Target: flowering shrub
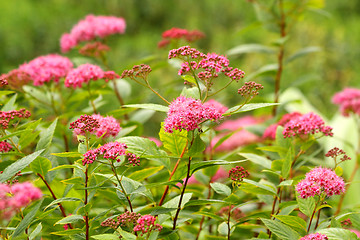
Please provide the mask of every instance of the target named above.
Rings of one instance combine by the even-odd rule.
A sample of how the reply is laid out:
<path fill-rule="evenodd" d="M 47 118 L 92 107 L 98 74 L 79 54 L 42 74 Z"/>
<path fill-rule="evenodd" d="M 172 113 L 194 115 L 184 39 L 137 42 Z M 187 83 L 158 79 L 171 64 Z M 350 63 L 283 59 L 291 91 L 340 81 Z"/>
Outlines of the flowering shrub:
<path fill-rule="evenodd" d="M 161 64 L 146 60 L 132 67 L 112 70 L 107 54 L 113 51 L 111 42 L 106 42 L 107 36 L 125 33 L 126 21 L 121 17 L 88 15 L 60 38 L 60 49 L 64 54 L 77 47 L 82 58 L 69 57 L 53 54 L 39 57 L 0 77 L 1 88 L 0 135 L 0 239 L 7 239 L 191 239 L 282 239 L 286 240 L 313 239 L 357 239 L 356 232 L 360 225 L 358 214 L 359 206 L 348 203 L 345 197 L 354 192 L 351 188 L 359 167 L 358 144 L 337 136 L 338 132 L 331 121 L 316 115 L 310 107 L 293 110 L 291 101 L 281 101 L 280 80 L 286 63 L 283 59 L 287 20 L 281 3 L 277 12 L 281 39 L 278 43 L 278 62 L 248 75 L 244 82 L 245 73 L 234 62 L 231 57 L 218 53 L 201 51 L 189 45 L 177 46 L 182 41 L 192 44 L 205 35 L 201 32 L 175 28 L 166 31 L 159 37 L 164 45 L 171 42 L 175 48 L 157 59 Z M 333 102 L 340 105 L 340 110 L 344 116 L 358 118 L 357 95 L 360 90 L 348 88 L 334 96 Z M 162 75 L 160 87 L 156 85 L 156 74 L 162 74 L 159 68 L 165 68 L 174 75 Z M 299 17 L 298 4 L 288 1 L 286 7 L 293 6 L 291 13 Z M 260 84 L 256 78 L 267 73 L 274 79 Z M 342 166 L 352 163 L 354 167 L 350 175 Z M 330 140 L 338 140 L 335 147 Z M 347 146 L 342 151 L 340 142 Z M 248 1 L 257 6 L 258 1 Z"/>

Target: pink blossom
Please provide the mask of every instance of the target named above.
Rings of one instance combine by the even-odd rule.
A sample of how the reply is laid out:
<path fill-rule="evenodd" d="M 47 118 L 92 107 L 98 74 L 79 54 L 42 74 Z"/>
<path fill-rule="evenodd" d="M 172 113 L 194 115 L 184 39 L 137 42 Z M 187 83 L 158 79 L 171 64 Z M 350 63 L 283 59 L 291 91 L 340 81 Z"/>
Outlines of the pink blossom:
<path fill-rule="evenodd" d="M 21 119 L 22 118 L 29 118 L 31 115 L 31 113 L 27 110 L 23 108 L 19 110 L 1 111 L 0 112 L 0 127 L 4 129 L 7 129 L 9 126 L 10 121 L 17 118 Z"/>
<path fill-rule="evenodd" d="M 70 129 L 74 129 L 74 133 L 77 135 L 86 135 L 87 133 L 91 133 L 90 134 L 96 131 L 100 126 L 100 125 L 99 121 L 92 116 L 86 115 L 81 115 L 80 118 L 70 124 Z"/>
<path fill-rule="evenodd" d="M 121 129 L 120 125 L 116 120 L 116 119 L 110 116 L 104 117 L 98 114 L 93 114 L 92 117 L 99 122 L 100 126 L 95 130 L 96 133 L 94 134 L 98 137 L 101 137 L 106 138 L 112 136 L 114 137 L 118 135 L 118 134 Z"/>
<path fill-rule="evenodd" d="M 306 198 L 311 197 L 316 195 L 319 196 L 324 192 L 328 198 L 333 195 L 339 195 L 345 192 L 345 185 L 344 181 L 341 177 L 337 176 L 333 170 L 325 168 L 320 167 L 316 167 L 306 174 L 305 179 L 299 182 L 296 187 L 296 191 L 299 192 L 301 198 Z"/>
<path fill-rule="evenodd" d="M 153 137 L 147 137 L 148 139 L 152 141 L 159 147 L 163 146 L 162 145 L 162 142 L 158 139 Z"/>
<path fill-rule="evenodd" d="M 360 239 L 360 231 L 359 231 L 355 229 L 347 229 L 350 231 L 356 234 L 358 238 L 359 237 Z"/>
<path fill-rule="evenodd" d="M 162 226 L 158 224 L 155 224 L 156 217 L 149 215 L 144 215 L 137 220 L 137 224 L 133 229 L 134 232 L 141 231 L 141 235 L 148 233 L 154 230 L 160 231 L 162 230 Z"/>
<path fill-rule="evenodd" d="M 181 96 L 176 99 L 170 104 L 168 113 L 167 117 L 164 122 L 164 128 L 166 132 L 172 133 L 174 129 L 177 130 L 182 130 L 191 131 L 200 128 L 202 123 L 208 120 L 219 120 L 222 118 L 222 114 L 215 108 L 211 106 L 206 106 L 198 100 L 192 98 L 188 98 Z"/>
<path fill-rule="evenodd" d="M 231 132 L 236 132 L 223 142 L 214 150 L 218 152 L 230 151 L 236 149 L 237 147 L 246 145 L 257 142 L 261 139 L 258 136 L 244 129 L 244 127 L 254 125 L 262 121 L 261 119 L 258 119 L 251 116 L 247 116 L 234 120 L 228 120 L 223 122 L 223 123 L 216 127 L 216 131 L 223 131 L 215 136 L 212 140 L 210 144 L 209 150 L 214 147 L 219 140 Z"/>
<path fill-rule="evenodd" d="M 12 145 L 8 143 L 5 141 L 0 141 L 0 152 L 8 152 L 12 149 Z"/>
<path fill-rule="evenodd" d="M 122 34 L 125 32 L 126 24 L 124 19 L 112 16 L 101 16 L 87 15 L 84 19 L 79 21 L 72 29 L 69 33 L 65 33 L 61 38 L 60 43 L 62 52 L 66 52 L 73 48 L 81 42 L 94 40 L 96 38 L 104 38 L 110 35 L 117 34 Z"/>
<path fill-rule="evenodd" d="M 209 100 L 202 105 L 212 107 L 214 108 L 219 112 L 222 114 L 224 114 L 228 109 L 228 108 L 219 102 L 215 100 L 211 99 Z"/>
<path fill-rule="evenodd" d="M 314 234 L 310 234 L 305 236 L 299 239 L 302 240 L 328 240 L 328 237 L 326 235 L 318 233 L 312 233 Z"/>
<path fill-rule="evenodd" d="M 167 45 L 172 41 L 170 40 L 176 40 L 183 39 L 189 42 L 192 42 L 202 38 L 205 37 L 205 34 L 197 30 L 190 31 L 185 29 L 175 28 L 173 28 L 163 32 L 162 37 L 163 39 L 158 43 L 158 47 L 163 47 Z"/>
<path fill-rule="evenodd" d="M 263 134 L 262 138 L 265 139 L 270 139 L 274 140 L 276 137 L 276 131 L 278 126 L 285 126 L 290 120 L 300 117 L 298 116 L 302 116 L 302 114 L 298 112 L 293 112 L 283 115 L 282 117 L 278 122 L 278 123 L 270 125 L 265 131 Z"/>
<path fill-rule="evenodd" d="M 352 112 L 359 115 L 360 113 L 360 89 L 352 88 L 345 88 L 344 90 L 334 95 L 333 99 L 332 100 L 334 104 L 336 104 L 340 105 L 340 110 L 344 116 L 349 116 L 349 113 Z"/>
<path fill-rule="evenodd" d="M 125 155 L 127 155 L 130 163 L 134 165 L 139 165 L 139 157 L 136 157 L 136 155 L 129 153 L 127 153 L 126 148 L 127 150 L 127 146 L 126 144 L 115 141 L 116 142 L 111 142 L 104 145 L 96 149 L 90 150 L 88 151 L 84 154 L 83 165 L 92 163 L 98 159 L 100 158 L 112 160 L 120 161 L 119 157 Z"/>
<path fill-rule="evenodd" d="M 4 218 L 8 219 L 19 209 L 26 206 L 31 202 L 41 198 L 42 196 L 40 189 L 34 187 L 32 183 L 28 182 L 22 183 L 16 183 L 11 186 L 4 184 L 0 183 L 0 216 L 4 217 Z"/>
<path fill-rule="evenodd" d="M 33 81 L 34 86 L 39 86 L 44 84 L 44 83 L 52 81 L 59 82 L 59 79 L 65 77 L 68 72 L 72 69 L 73 65 L 71 61 L 67 58 L 56 54 L 52 54 L 43 56 L 36 58 L 33 60 L 20 66 L 19 70 L 28 74 Z"/>
<path fill-rule="evenodd" d="M 300 136 L 304 135 L 313 134 L 321 132 L 326 136 L 333 136 L 332 129 L 330 126 L 325 126 L 325 124 L 321 117 L 312 112 L 305 114 L 296 118 L 294 118 L 287 123 L 285 124 L 283 132 L 284 137 Z"/>
<path fill-rule="evenodd" d="M 67 75 L 65 81 L 65 86 L 68 87 L 76 88 L 77 87 L 81 88 L 83 83 L 86 84 L 91 80 L 105 79 L 106 81 L 109 79 L 113 79 L 117 77 L 119 77 L 115 72 L 111 71 L 104 72 L 99 66 L 87 63 L 87 64 L 80 65 L 80 66 L 75 69 L 71 70 Z"/>

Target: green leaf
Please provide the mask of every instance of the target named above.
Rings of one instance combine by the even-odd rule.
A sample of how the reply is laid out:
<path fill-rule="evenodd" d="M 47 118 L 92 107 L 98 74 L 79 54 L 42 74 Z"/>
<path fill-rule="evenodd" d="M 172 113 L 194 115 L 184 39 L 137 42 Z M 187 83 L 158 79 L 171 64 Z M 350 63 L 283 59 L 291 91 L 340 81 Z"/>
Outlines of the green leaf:
<path fill-rule="evenodd" d="M 167 113 L 169 109 L 168 107 L 163 105 L 150 103 L 148 104 L 131 104 L 123 105 L 123 107 L 136 108 L 146 109 L 151 110 L 162 112 L 163 112 Z"/>
<path fill-rule="evenodd" d="M 35 152 L 13 163 L 4 170 L 2 174 L 0 174 L 0 182 L 4 182 L 11 178 L 17 173 L 26 167 L 41 154 L 44 150 L 40 150 L 40 151 Z"/>
<path fill-rule="evenodd" d="M 11 138 L 11 137 L 19 135 L 23 133 L 30 133 L 31 131 L 27 129 L 23 130 L 20 130 L 6 135 L 0 138 L 0 142 L 1 141 Z"/>
<path fill-rule="evenodd" d="M 162 142 L 164 147 L 174 155 L 178 157 L 179 156 L 180 156 L 183 150 L 187 145 L 187 138 L 188 132 L 184 130 L 183 131 L 175 130 L 171 133 L 165 132 L 163 125 L 163 123 L 161 123 L 161 128 L 159 134 L 160 139 Z"/>
<path fill-rule="evenodd" d="M 231 189 L 227 185 L 217 182 L 213 182 L 215 183 L 210 183 L 211 188 L 217 193 L 221 195 L 229 196 L 231 193 Z"/>
<path fill-rule="evenodd" d="M 301 237 L 298 233 L 288 226 L 284 224 L 274 220 L 265 219 L 261 218 L 261 220 L 271 232 L 278 236 L 280 239 L 285 240 L 296 240 L 300 238 Z"/>
<path fill-rule="evenodd" d="M 119 236 L 118 236 L 114 234 L 101 234 L 97 235 L 91 236 L 91 238 L 101 240 L 119 240 Z M 122 235 L 123 237 L 127 237 L 127 238 L 124 239 L 137 239 L 136 238 L 136 237 L 134 234 L 135 238 L 130 238 L 132 237 L 128 238 L 129 237 L 128 236 Z M 125 232 L 121 230 L 122 233 Z"/>
<path fill-rule="evenodd" d="M 23 149 L 32 143 L 37 138 L 40 133 L 40 131 L 33 131 L 35 130 L 30 128 L 32 127 L 30 125 L 29 127 L 25 129 L 29 131 L 27 131 L 22 133 L 19 138 L 19 143 L 18 143 L 21 147 L 21 149 Z"/>
<path fill-rule="evenodd" d="M 17 94 L 14 94 L 7 102 L 2 108 L 1 110 L 3 111 L 7 111 L 14 110 L 16 108 L 15 103 L 17 96 Z"/>
<path fill-rule="evenodd" d="M 306 47 L 302 49 L 301 49 L 294 54 L 289 57 L 285 60 L 285 63 L 290 63 L 290 62 L 295 60 L 296 59 L 311 53 L 322 51 L 323 50 L 319 47 L 315 46 L 309 46 L 311 47 Z"/>
<path fill-rule="evenodd" d="M 239 55 L 247 53 L 266 53 L 268 54 L 275 53 L 275 51 L 273 48 L 259 44 L 244 44 L 235 47 L 227 51 L 227 55 L 231 56 L 232 55 Z"/>
<path fill-rule="evenodd" d="M 248 75 L 244 80 L 248 82 L 255 78 L 258 77 L 266 75 L 273 75 L 277 72 L 278 68 L 278 64 L 269 64 L 262 67 L 258 70 Z"/>
<path fill-rule="evenodd" d="M 226 222 L 222 222 L 218 227 L 218 229 L 217 229 L 220 234 L 228 236 L 228 224 Z M 230 233 L 229 235 L 233 234 L 232 233 L 235 229 L 236 228 L 232 228 L 233 224 L 232 222 L 228 223 L 230 224 Z"/>
<path fill-rule="evenodd" d="M 200 206 L 198 205 L 204 206 L 208 204 L 213 204 L 226 203 L 225 201 L 216 199 L 202 199 L 198 200 L 193 200 L 188 202 L 185 206 L 185 207 L 192 206 Z"/>
<path fill-rule="evenodd" d="M 256 155 L 258 154 L 246 153 L 239 153 L 240 156 L 242 156 L 248 160 L 254 163 L 264 167 L 268 169 L 271 169 L 271 161 L 268 159 L 262 156 Z"/>
<path fill-rule="evenodd" d="M 180 199 L 180 196 L 178 196 L 170 200 L 164 204 L 163 205 L 164 208 L 178 208 L 179 203 Z M 183 196 L 182 202 L 181 204 L 181 208 L 183 208 L 187 202 L 189 202 L 192 196 L 192 193 L 185 193 Z"/>
<path fill-rule="evenodd" d="M 243 106 L 238 110 L 237 109 L 242 105 L 238 105 L 229 109 L 228 111 L 223 114 L 223 116 L 227 116 L 243 112 L 251 111 L 257 109 L 271 106 L 280 105 L 280 103 L 248 103 L 250 104 L 246 104 Z"/>
<path fill-rule="evenodd" d="M 157 207 L 155 207 L 151 208 L 152 212 L 151 210 L 151 215 L 155 216 L 157 215 L 169 213 L 177 209 L 178 208 L 166 208 L 159 206 Z"/>
<path fill-rule="evenodd" d="M 53 122 L 46 130 L 41 132 L 39 141 L 36 147 L 36 150 L 45 149 L 47 149 L 50 145 L 52 141 L 54 135 L 55 129 L 58 121 L 57 117 Z"/>
<path fill-rule="evenodd" d="M 155 143 L 149 139 L 141 137 L 133 136 L 122 137 L 116 140 L 118 141 L 126 144 L 128 148 L 126 149 L 130 152 L 135 154 L 140 157 L 149 159 L 150 160 L 157 161 L 160 165 L 164 166 L 169 169 L 170 167 L 170 161 L 166 152 L 162 150 L 159 149 Z"/>
<path fill-rule="evenodd" d="M 261 192 L 265 192 L 265 194 L 276 195 L 276 189 L 271 187 L 258 182 L 256 182 L 252 180 L 247 179 L 243 179 L 243 186 L 246 186 L 247 184 L 253 186 L 255 188 L 255 192 L 256 194 L 256 190 L 264 190 Z M 257 194 L 263 194 L 259 192 L 258 192 Z"/>
<path fill-rule="evenodd" d="M 126 127 L 122 128 L 118 135 L 116 136 L 119 138 L 127 135 L 132 132 L 139 126 L 136 125 L 132 125 L 134 126 Z"/>
<path fill-rule="evenodd" d="M 81 201 L 81 199 L 77 198 L 63 197 L 65 198 L 60 198 L 53 201 L 48 205 L 44 208 L 44 211 L 48 208 L 56 204 L 61 203 L 67 201 Z"/>
<path fill-rule="evenodd" d="M 39 235 L 40 232 L 41 234 L 42 226 L 41 221 L 37 226 L 31 233 L 29 237 L 29 240 L 31 240 L 35 239 L 35 237 Z"/>
<path fill-rule="evenodd" d="M 136 235 L 133 234 L 125 231 L 119 228 L 117 230 L 124 239 L 129 240 L 135 240 L 137 239 Z M 118 237 L 117 240 L 119 239 Z"/>
<path fill-rule="evenodd" d="M 158 172 L 163 169 L 163 166 L 158 166 L 160 167 L 151 167 L 147 168 L 131 173 L 128 177 L 136 181 L 141 181 L 154 174 Z"/>
<path fill-rule="evenodd" d="M 182 75 L 181 78 L 182 78 L 186 81 L 190 83 L 197 84 L 197 83 L 194 77 L 190 75 Z"/>
<path fill-rule="evenodd" d="M 68 236 L 78 234 L 83 232 L 83 230 L 79 229 L 68 229 L 68 230 L 53 232 L 50 233 L 50 234 L 62 236 Z"/>
<path fill-rule="evenodd" d="M 287 181 L 282 181 L 278 186 L 278 187 L 285 186 L 292 186 L 293 182 L 293 180 L 285 180 Z"/>
<path fill-rule="evenodd" d="M 206 146 L 202 139 L 200 138 L 200 134 L 197 134 L 188 152 L 188 155 L 192 156 L 196 156 L 194 155 L 200 152 L 203 152 L 205 150 Z"/>
<path fill-rule="evenodd" d="M 135 113 L 131 115 L 130 120 L 131 121 L 138 122 L 142 124 L 146 123 L 155 113 L 156 111 L 148 109 L 141 109 L 135 112 Z"/>
<path fill-rule="evenodd" d="M 194 87 L 190 88 L 184 87 L 180 95 L 185 97 L 190 98 L 188 97 L 195 99 L 200 99 L 200 95 L 199 90 L 197 87 Z"/>
<path fill-rule="evenodd" d="M 29 226 L 33 219 L 36 215 L 36 213 L 39 209 L 43 201 L 43 199 L 41 199 L 31 210 L 31 211 L 27 213 L 25 217 L 24 217 L 16 228 L 13 234 L 12 233 L 12 238 L 14 238 L 18 236 L 23 233 L 28 226 Z"/>
<path fill-rule="evenodd" d="M 343 173 L 343 169 L 339 166 L 338 165 L 335 169 L 335 172 L 337 176 L 342 176 Z"/>
<path fill-rule="evenodd" d="M 61 165 L 59 166 L 58 166 L 49 170 L 49 171 L 53 171 L 63 169 L 75 168 L 82 169 L 78 167 L 80 166 L 74 165 Z"/>
<path fill-rule="evenodd" d="M 223 221 L 224 219 L 218 215 L 215 214 L 211 212 L 203 211 L 198 211 L 200 212 L 196 212 L 192 213 L 195 214 L 205 216 L 210 218 L 213 219 L 220 221 Z"/>
<path fill-rule="evenodd" d="M 68 157 L 79 158 L 83 156 L 84 155 L 78 152 L 63 152 L 61 153 L 52 153 L 50 154 L 55 156 L 62 157 Z"/>
<path fill-rule="evenodd" d="M 297 194 L 296 198 L 299 206 L 300 211 L 306 215 L 306 216 L 310 217 L 312 214 L 314 210 L 315 206 L 315 199 L 313 197 L 305 198 L 307 199 L 300 198 Z"/>
<path fill-rule="evenodd" d="M 359 239 L 356 234 L 346 229 L 338 228 L 325 228 L 327 229 L 322 229 L 318 231 L 319 233 L 324 234 L 328 237 L 329 240 L 357 240 Z"/>
<path fill-rule="evenodd" d="M 0 96 L 8 95 L 16 92 L 12 91 L 9 91 L 3 90 L 1 91 L 0 92 Z"/>
<path fill-rule="evenodd" d="M 245 160 L 232 161 L 218 160 L 207 160 L 209 161 L 206 161 L 196 162 L 191 165 L 192 172 L 190 173 L 193 174 L 197 171 L 201 169 L 202 169 L 219 165 L 227 165 L 239 163 L 247 161 Z"/>
<path fill-rule="evenodd" d="M 82 177 L 72 177 L 74 178 L 69 178 L 61 181 L 62 183 L 67 184 L 75 184 L 80 185 L 84 184 L 84 181 Z"/>
<path fill-rule="evenodd" d="M 302 230 L 306 231 L 306 227 L 307 225 L 305 221 L 301 218 L 296 216 L 276 215 L 272 215 L 277 219 L 279 219 L 279 220 L 287 225 L 288 225 L 297 229 L 302 229 Z M 305 234 L 307 232 L 304 232 L 304 233 Z"/>
<path fill-rule="evenodd" d="M 34 172 L 43 176 L 44 177 L 45 177 L 47 173 L 52 167 L 51 161 L 49 159 L 39 156 L 41 157 L 37 157 L 30 165 L 30 167 L 33 171 Z"/>
<path fill-rule="evenodd" d="M 56 222 L 54 225 L 61 224 L 66 224 L 71 223 L 69 224 L 74 223 L 80 221 L 84 221 L 84 219 L 82 215 L 70 215 L 68 216 L 63 218 Z"/>
<path fill-rule="evenodd" d="M 286 179 L 288 177 L 291 170 L 292 163 L 294 158 L 293 152 L 293 148 L 291 147 L 290 147 L 287 153 L 283 163 L 281 173 L 284 179 Z"/>

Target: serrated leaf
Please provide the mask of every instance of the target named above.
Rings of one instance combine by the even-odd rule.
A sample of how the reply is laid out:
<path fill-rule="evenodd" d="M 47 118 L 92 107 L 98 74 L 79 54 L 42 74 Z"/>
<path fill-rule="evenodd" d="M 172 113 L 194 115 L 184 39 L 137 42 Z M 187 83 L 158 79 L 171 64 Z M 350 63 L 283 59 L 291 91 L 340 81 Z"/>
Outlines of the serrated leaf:
<path fill-rule="evenodd" d="M 187 138 L 188 132 L 184 130 L 183 131 L 175 130 L 171 133 L 165 132 L 164 127 L 162 122 L 161 124 L 161 128 L 159 134 L 160 139 L 162 142 L 164 147 L 174 155 L 178 157 L 179 156 L 180 156 L 184 149 L 187 145 Z"/>
<path fill-rule="evenodd" d="M 151 167 L 147 168 L 131 173 L 128 177 L 136 181 L 141 181 L 147 178 L 163 169 L 163 166 L 158 166 L 160 167 Z"/>
<path fill-rule="evenodd" d="M 356 234 L 346 229 L 340 228 L 325 228 L 327 229 L 322 229 L 318 231 L 319 233 L 324 234 L 328 237 L 328 240 L 357 240 L 359 239 Z"/>
<path fill-rule="evenodd" d="M 272 215 L 277 219 L 278 219 L 285 224 L 298 229 L 302 229 L 302 230 L 306 231 L 306 227 L 307 225 L 305 221 L 301 218 L 296 216 L 276 215 Z"/>
<path fill-rule="evenodd" d="M 17 173 L 26 167 L 41 154 L 44 150 L 40 150 L 40 151 L 35 152 L 13 163 L 4 170 L 2 174 L 0 174 L 0 182 L 4 182 L 11 178 Z"/>
<path fill-rule="evenodd" d="M 280 105 L 280 103 L 248 103 L 250 104 L 246 104 L 243 106 L 238 110 L 237 109 L 242 105 L 238 105 L 236 106 L 231 108 L 223 114 L 223 116 L 227 116 L 243 112 L 251 111 L 257 109 L 271 106 Z"/>
<path fill-rule="evenodd" d="M 284 224 L 274 220 L 265 219 L 261 218 L 261 220 L 271 232 L 279 237 L 280 239 L 285 240 L 293 240 L 298 239 L 301 237 L 298 233 L 288 226 Z"/>
<path fill-rule="evenodd" d="M 150 104 L 131 104 L 123 105 L 123 107 L 136 108 L 152 110 L 161 112 L 165 112 L 167 113 L 169 109 L 167 106 L 165 106 L 158 104 L 148 103 Z"/>
<path fill-rule="evenodd" d="M 310 197 L 305 199 L 301 198 L 298 196 L 296 196 L 297 201 L 299 206 L 300 211 L 306 215 L 306 216 L 310 217 L 313 211 L 314 211 L 315 205 L 315 199 L 312 197 Z"/>
<path fill-rule="evenodd" d="M 236 228 L 232 228 L 233 224 L 232 222 L 229 223 L 230 227 L 230 234 L 228 233 L 229 229 L 228 228 L 228 224 L 226 222 L 222 222 L 218 227 L 218 229 L 217 229 L 220 234 L 228 236 L 232 234 L 235 229 Z"/>
<path fill-rule="evenodd" d="M 61 224 L 66 224 L 71 223 L 69 224 L 74 223 L 80 221 L 84 221 L 84 220 L 83 216 L 79 215 L 70 215 L 68 216 L 63 218 L 56 222 L 54 225 Z"/>
<path fill-rule="evenodd" d="M 55 129 L 58 121 L 57 117 L 53 122 L 46 130 L 47 131 L 42 131 L 41 135 L 40 133 L 40 138 L 38 143 L 36 147 L 36 150 L 45 149 L 47 149 L 50 145 L 52 141 L 54 135 Z"/>
<path fill-rule="evenodd" d="M 49 159 L 39 156 L 41 157 L 37 157 L 30 165 L 30 167 L 33 171 L 34 172 L 43 176 L 44 178 L 47 173 L 52 167 L 51 161 Z"/>
<path fill-rule="evenodd" d="M 201 135 L 197 134 L 188 152 L 188 155 L 193 156 L 198 153 L 201 152 L 203 152 L 205 150 L 206 146 L 205 144 L 200 137 L 200 136 Z"/>
<path fill-rule="evenodd" d="M 264 157 L 260 156 L 256 154 L 248 153 L 239 153 L 240 156 L 242 156 L 248 160 L 256 164 L 264 167 L 268 169 L 271 169 L 271 161 L 268 159 Z"/>
<path fill-rule="evenodd" d="M 217 193 L 221 195 L 229 196 L 231 193 L 231 189 L 227 185 L 217 182 L 213 182 L 215 183 L 210 183 L 211 188 Z"/>
<path fill-rule="evenodd" d="M 13 234 L 12 233 L 12 238 L 15 238 L 25 231 L 25 229 L 29 226 L 33 219 L 36 215 L 36 213 L 39 209 L 43 201 L 43 199 L 41 199 L 31 210 L 31 211 L 26 214 L 26 215 L 21 221 L 16 228 Z"/>

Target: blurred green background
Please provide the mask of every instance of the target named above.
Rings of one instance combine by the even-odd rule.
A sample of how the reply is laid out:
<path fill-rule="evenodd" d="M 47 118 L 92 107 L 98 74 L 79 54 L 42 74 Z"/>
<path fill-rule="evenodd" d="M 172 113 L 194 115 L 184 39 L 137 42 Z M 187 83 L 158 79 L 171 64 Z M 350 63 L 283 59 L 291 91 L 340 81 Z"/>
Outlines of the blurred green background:
<path fill-rule="evenodd" d="M 207 37 L 194 44 L 204 52 L 215 52 L 219 54 L 226 54 L 228 50 L 242 44 L 262 44 L 274 48 L 274 43 L 280 36 L 276 33 L 268 30 L 258 20 L 251 1 L 240 0 L 236 1 L 232 0 L 215 1 L 207 0 L 79 0 L 13 0 L 11 1 L 0 1 L 0 73 L 5 73 L 38 56 L 53 53 L 60 53 L 59 40 L 62 34 L 71 30 L 72 26 L 89 14 L 122 16 L 127 22 L 126 34 L 119 36 L 114 36 L 109 40 L 113 50 L 109 55 L 111 67 L 118 72 L 150 56 L 161 56 L 165 61 L 168 49 L 158 50 L 157 44 L 161 39 L 162 32 L 173 27 L 185 28 L 190 30 L 197 29 L 205 33 Z M 289 38 L 286 43 L 285 58 L 295 53 L 300 49 L 313 46 L 321 47 L 321 51 L 314 52 L 286 65 L 283 74 L 281 89 L 285 89 L 289 86 L 295 86 L 304 92 L 314 106 L 322 111 L 324 115 L 330 117 L 337 111 L 337 107 L 330 104 L 331 96 L 345 86 L 359 87 L 359 77 L 360 33 L 360 1 L 341 1 L 307 0 L 317 7 L 304 11 L 296 23 L 288 26 Z M 267 64 L 277 63 L 276 51 L 274 54 L 266 54 L 254 53 L 229 56 L 232 66 L 241 68 L 249 75 Z M 266 87 L 264 92 L 273 93 L 273 78 L 263 76 L 255 79 Z M 167 77 L 178 78 L 176 69 Z M 76 50 L 66 56 L 77 56 Z"/>

